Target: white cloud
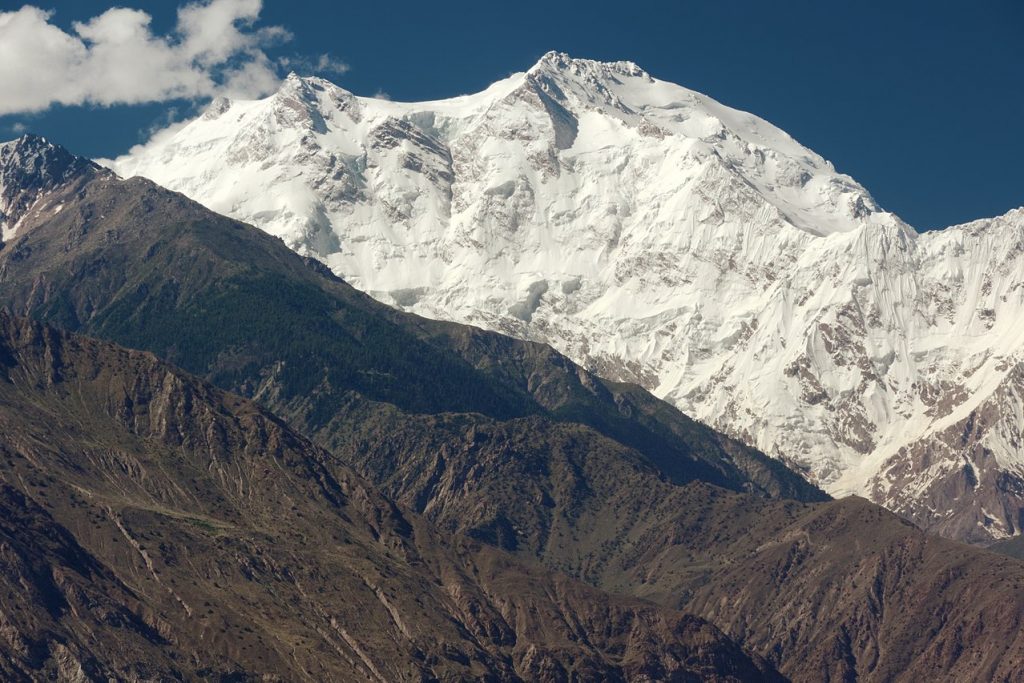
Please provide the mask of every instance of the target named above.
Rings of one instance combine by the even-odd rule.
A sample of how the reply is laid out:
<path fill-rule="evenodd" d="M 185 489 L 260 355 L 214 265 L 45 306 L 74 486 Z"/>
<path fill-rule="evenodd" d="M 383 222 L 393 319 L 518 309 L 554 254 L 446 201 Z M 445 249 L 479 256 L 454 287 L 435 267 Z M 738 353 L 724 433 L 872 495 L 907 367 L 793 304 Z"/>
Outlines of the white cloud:
<path fill-rule="evenodd" d="M 326 53 L 312 59 L 301 55 L 279 58 L 278 63 L 287 69 L 297 72 L 301 75 L 328 74 L 340 75 L 348 72 L 350 68 L 348 64 Z"/>
<path fill-rule="evenodd" d="M 52 12 L 28 5 L 16 11 L 0 13 L 0 115 L 44 110 L 55 104 L 72 105 L 85 104 L 108 105 L 162 101 L 178 98 L 194 99 L 223 94 L 238 97 L 257 97 L 273 91 L 280 81 L 273 64 L 263 49 L 291 38 L 282 27 L 255 28 L 263 0 L 206 0 L 179 7 L 177 26 L 169 35 L 153 35 L 150 15 L 142 10 L 113 8 L 85 22 L 75 22 L 70 33 L 51 23 Z"/>
<path fill-rule="evenodd" d="M 21 122 L 16 122 L 10 125 L 10 131 L 16 134 L 20 134 L 25 133 L 28 129 L 27 125 Z"/>
<path fill-rule="evenodd" d="M 349 69 L 349 65 L 335 58 L 328 54 L 322 54 L 318 59 L 316 67 L 319 72 L 328 72 L 338 74 L 345 74 Z"/>

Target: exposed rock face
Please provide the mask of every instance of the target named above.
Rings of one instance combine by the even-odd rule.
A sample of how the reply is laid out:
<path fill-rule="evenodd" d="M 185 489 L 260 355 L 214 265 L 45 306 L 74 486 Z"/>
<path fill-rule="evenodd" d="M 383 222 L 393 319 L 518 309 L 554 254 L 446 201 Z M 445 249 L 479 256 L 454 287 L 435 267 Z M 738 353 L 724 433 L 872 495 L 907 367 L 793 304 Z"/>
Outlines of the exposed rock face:
<path fill-rule="evenodd" d="M 65 334 L 0 312 L 0 577 L 9 595 L 0 624 L 0 669 L 6 680 L 389 680 L 566 680 L 571 679 L 752 681 L 778 678 L 769 665 L 749 656 L 705 621 L 633 599 L 612 597 L 553 573 L 524 567 L 503 554 L 457 538 L 450 547 L 420 518 L 406 514 L 355 475 L 253 404 L 205 385 L 147 354 Z"/>
<path fill-rule="evenodd" d="M 808 473 L 831 493 L 858 492 L 959 538 L 992 539 L 1021 529 L 1013 495 L 983 503 L 999 524 L 978 518 L 981 501 L 969 487 L 955 500 L 928 491 L 947 486 L 909 468 L 888 481 L 886 461 L 901 448 L 942 438 L 947 418 L 984 402 L 1019 358 L 1024 299 L 1024 212 L 920 236 L 897 217 L 880 209 L 865 189 L 774 126 L 694 92 L 653 78 L 632 63 L 598 63 L 551 52 L 526 73 L 516 74 L 478 94 L 439 102 L 397 103 L 357 97 L 321 79 L 290 77 L 277 94 L 263 101 L 220 103 L 205 116 L 111 164 L 122 175 L 140 174 L 281 237 L 293 248 L 321 259 L 343 278 L 379 299 L 430 317 L 460 321 L 545 342 L 599 375 L 640 384 L 687 413 Z M 994 450 L 1000 473 L 1021 466 L 1012 449 Z M 958 468 L 964 453 L 949 453 L 945 469 Z"/>
<path fill-rule="evenodd" d="M 66 150 L 34 135 L 26 135 L 16 140 L 0 144 L 0 245 L 15 235 L 20 219 L 33 205 L 47 194 L 83 173 L 100 171 L 94 163 L 70 153 Z"/>
<path fill-rule="evenodd" d="M 882 471 L 873 481 L 875 498 L 886 500 L 890 508 L 918 524 L 948 536 L 980 543 L 1017 536 L 1024 527 L 1024 438 L 1020 429 L 1024 410 L 1024 365 L 1016 363 L 1008 370 L 995 390 L 979 403 L 961 407 L 928 436 L 901 448 L 884 463 Z"/>

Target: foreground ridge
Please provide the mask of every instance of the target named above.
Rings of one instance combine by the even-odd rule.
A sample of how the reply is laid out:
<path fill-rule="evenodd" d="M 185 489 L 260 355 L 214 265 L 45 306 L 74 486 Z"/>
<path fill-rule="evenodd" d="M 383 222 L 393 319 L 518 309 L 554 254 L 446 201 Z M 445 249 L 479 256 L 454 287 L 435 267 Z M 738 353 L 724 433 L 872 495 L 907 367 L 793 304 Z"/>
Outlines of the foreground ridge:
<path fill-rule="evenodd" d="M 254 404 L 215 389 L 145 353 L 66 334 L 0 311 L 0 564 L 0 578 L 9 593 L 0 645 L 0 674 L 6 680 L 424 680 L 563 680 L 569 676 L 620 680 L 695 679 L 726 681 L 784 680 L 761 660 L 748 655 L 707 622 L 634 599 L 613 597 L 549 572 L 523 566 L 504 554 L 458 538 L 448 547 L 423 519 L 404 513 L 360 478 Z"/>

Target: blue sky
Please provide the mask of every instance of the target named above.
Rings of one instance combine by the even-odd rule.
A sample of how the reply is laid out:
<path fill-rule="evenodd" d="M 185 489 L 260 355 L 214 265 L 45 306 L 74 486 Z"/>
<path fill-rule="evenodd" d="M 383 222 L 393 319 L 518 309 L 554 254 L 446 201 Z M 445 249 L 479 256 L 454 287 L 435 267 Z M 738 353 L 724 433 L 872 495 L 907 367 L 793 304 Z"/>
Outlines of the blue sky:
<path fill-rule="evenodd" d="M 475 91 L 510 73 L 526 69 L 550 48 L 584 58 L 633 60 L 655 76 L 681 84 L 772 121 L 867 186 L 879 202 L 922 230 L 1002 213 L 1024 201 L 1024 2 L 1009 0 L 959 2 L 787 0 L 783 2 L 742 0 L 579 2 L 320 2 L 297 0 L 264 0 L 257 18 L 239 40 L 239 51 L 209 68 L 214 81 L 258 51 L 272 71 L 282 75 L 291 63 L 306 72 L 323 65 L 323 75 L 358 94 L 386 93 L 397 100 L 434 99 Z M 170 91 L 151 95 L 165 101 L 137 104 L 56 105 L 36 114 L 17 111 L 0 116 L 0 138 L 14 137 L 22 128 L 38 132 L 86 156 L 113 156 L 145 138 L 148 130 L 188 114 L 209 95 L 209 87 L 189 81 L 187 98 Z M 88 0 L 37 2 L 36 7 L 54 12 L 47 22 L 65 31 L 106 11 L 113 3 Z M 175 29 L 176 3 L 120 0 L 119 5 L 143 10 L 152 17 L 151 31 L 159 36 Z M 17 11 L 23 4 L 1 0 L 0 11 Z M 144 78 L 139 100 L 156 91 Z M 30 43 L 24 58 L 31 65 L 34 51 Z M 258 0 L 220 0 L 251 5 Z M 94 93 L 84 101 L 104 101 Z"/>

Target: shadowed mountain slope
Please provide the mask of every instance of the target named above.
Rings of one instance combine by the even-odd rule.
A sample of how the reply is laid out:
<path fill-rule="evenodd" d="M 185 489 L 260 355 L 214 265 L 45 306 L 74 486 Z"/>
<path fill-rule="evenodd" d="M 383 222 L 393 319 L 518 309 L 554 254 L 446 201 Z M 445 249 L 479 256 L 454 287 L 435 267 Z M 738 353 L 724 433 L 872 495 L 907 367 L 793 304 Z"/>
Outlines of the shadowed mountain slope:
<path fill-rule="evenodd" d="M 359 410 L 337 416 L 348 439 L 332 442 L 333 451 L 396 500 L 425 515 L 443 530 L 465 533 L 618 593 L 627 593 L 705 616 L 795 680 L 1018 680 L 1024 673 L 1024 562 L 929 535 L 873 503 L 857 498 L 818 503 L 765 499 L 696 482 L 679 486 L 659 475 L 639 454 L 598 434 L 532 417 L 505 423 L 470 422 L 459 416 L 422 416 L 414 426 L 395 412 Z"/>
<path fill-rule="evenodd" d="M 0 668 L 5 680 L 359 680 L 567 680 L 571 678 L 622 680 L 759 680 L 776 676 L 768 666 L 751 658 L 707 622 L 634 599 L 610 596 L 565 577 L 521 565 L 503 553 L 456 537 L 449 546 L 421 518 L 405 514 L 351 471 L 329 462 L 329 455 L 250 402 L 212 388 L 147 354 L 65 334 L 0 312 L 0 576 L 6 596 L 0 640 Z"/>

